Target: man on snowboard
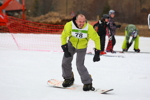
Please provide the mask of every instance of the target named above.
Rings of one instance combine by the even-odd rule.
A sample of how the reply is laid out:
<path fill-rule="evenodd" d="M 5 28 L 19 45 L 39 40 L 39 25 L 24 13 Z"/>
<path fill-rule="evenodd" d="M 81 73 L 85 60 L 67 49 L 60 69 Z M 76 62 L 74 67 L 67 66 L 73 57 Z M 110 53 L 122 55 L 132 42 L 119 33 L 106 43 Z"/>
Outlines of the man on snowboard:
<path fill-rule="evenodd" d="M 139 45 L 139 36 L 138 31 L 135 25 L 131 24 L 130 23 L 127 27 L 126 25 L 125 32 L 125 40 L 123 42 L 122 46 L 123 52 L 127 52 L 130 47 L 134 41 L 134 51 L 136 52 L 140 52 Z M 130 35 L 132 38 L 130 42 Z"/>
<path fill-rule="evenodd" d="M 87 46 L 89 39 L 92 39 L 94 41 L 95 45 L 95 54 L 93 60 L 95 62 L 99 61 L 100 59 L 99 52 L 100 54 L 100 39 L 97 33 L 91 25 L 86 22 L 86 19 L 84 15 L 80 14 L 76 16 L 75 16 L 72 21 L 69 22 L 65 24 L 64 29 L 61 35 L 61 42 L 62 46 L 61 46 L 64 52 L 64 54 L 62 62 L 62 76 L 64 79 L 63 83 L 62 84 L 63 87 L 68 87 L 72 85 L 73 85 L 74 81 L 74 76 L 72 70 L 72 62 L 74 54 L 77 53 L 76 56 L 76 64 L 78 72 L 81 78 L 82 83 L 84 84 L 83 86 L 83 90 L 86 91 L 92 90 L 94 89 L 92 85 L 92 78 L 84 64 L 85 57 L 87 48 Z"/>

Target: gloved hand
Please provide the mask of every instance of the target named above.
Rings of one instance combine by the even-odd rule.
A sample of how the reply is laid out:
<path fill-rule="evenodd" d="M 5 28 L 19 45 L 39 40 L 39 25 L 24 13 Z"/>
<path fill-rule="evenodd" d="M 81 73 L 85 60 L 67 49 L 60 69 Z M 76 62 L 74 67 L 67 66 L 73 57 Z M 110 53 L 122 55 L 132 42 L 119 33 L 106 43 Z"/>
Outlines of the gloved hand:
<path fill-rule="evenodd" d="M 101 61 L 100 60 L 100 50 L 94 49 L 95 53 L 95 54 L 93 58 L 93 62 Z"/>
<path fill-rule="evenodd" d="M 71 57 L 71 55 L 69 51 L 68 50 L 68 44 L 63 45 L 61 46 L 64 52 L 64 56 L 67 57 Z"/>
<path fill-rule="evenodd" d="M 128 43 L 127 41 L 127 51 L 129 48 L 132 44 L 133 43 Z"/>
<path fill-rule="evenodd" d="M 110 35 L 109 38 L 109 40 L 112 40 L 112 35 Z"/>
<path fill-rule="evenodd" d="M 108 39 L 111 40 L 112 40 L 112 36 L 113 36 L 111 32 L 109 30 Z"/>
<path fill-rule="evenodd" d="M 122 26 L 120 25 L 116 25 L 117 28 L 120 28 Z"/>

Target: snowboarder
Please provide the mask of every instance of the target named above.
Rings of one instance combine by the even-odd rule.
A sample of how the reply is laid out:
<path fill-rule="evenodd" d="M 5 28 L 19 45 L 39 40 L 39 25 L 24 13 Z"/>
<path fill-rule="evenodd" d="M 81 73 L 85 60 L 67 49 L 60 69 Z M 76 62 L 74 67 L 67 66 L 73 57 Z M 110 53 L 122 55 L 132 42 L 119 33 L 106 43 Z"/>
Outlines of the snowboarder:
<path fill-rule="evenodd" d="M 76 64 L 78 72 L 81 78 L 82 83 L 84 84 L 83 86 L 83 90 L 86 91 L 93 90 L 92 82 L 92 78 L 84 64 L 85 57 L 87 48 L 87 46 L 89 39 L 92 39 L 94 41 L 95 45 L 95 54 L 93 60 L 95 62 L 100 61 L 100 55 L 99 57 L 100 51 L 100 39 L 97 33 L 94 29 L 93 26 L 87 23 L 86 20 L 85 16 L 82 14 L 80 14 L 76 16 L 72 19 L 72 21 L 66 23 L 64 27 L 64 29 L 61 35 L 61 42 L 62 46 L 61 46 L 64 52 L 64 54 L 62 62 L 62 76 L 64 79 L 63 83 L 62 84 L 63 87 L 68 87 L 72 85 L 73 85 L 74 81 L 74 76 L 72 70 L 72 62 L 74 54 L 77 53 L 76 58 Z M 68 42 L 67 40 L 68 38 Z"/>
<path fill-rule="evenodd" d="M 123 45 L 122 46 L 123 52 L 127 52 L 130 47 L 134 41 L 134 51 L 136 52 L 140 52 L 139 45 L 139 37 L 138 30 L 135 25 L 131 24 L 129 24 L 129 25 L 125 27 L 125 40 L 123 41 Z M 130 41 L 130 37 L 131 35 L 132 39 Z"/>
<path fill-rule="evenodd" d="M 110 16 L 109 21 L 110 33 L 108 35 L 109 39 L 108 44 L 106 50 L 108 52 L 109 52 L 115 53 L 114 49 L 113 51 L 114 46 L 116 43 L 115 35 L 116 33 L 116 29 L 121 27 L 121 25 L 116 25 L 114 21 L 115 13 L 115 11 L 114 10 L 110 10 L 109 13 Z"/>
<path fill-rule="evenodd" d="M 109 23 L 108 24 L 109 19 L 109 15 L 107 14 L 103 14 L 102 19 L 101 17 L 101 21 L 100 19 L 96 24 L 94 24 L 93 28 L 94 26 L 94 28 L 97 32 L 100 37 L 101 49 L 100 55 L 106 54 L 105 50 L 104 52 L 105 46 L 105 42 L 106 32 L 108 31 L 108 27 Z"/>
<path fill-rule="evenodd" d="M 150 12 L 148 15 L 148 26 L 150 30 Z"/>

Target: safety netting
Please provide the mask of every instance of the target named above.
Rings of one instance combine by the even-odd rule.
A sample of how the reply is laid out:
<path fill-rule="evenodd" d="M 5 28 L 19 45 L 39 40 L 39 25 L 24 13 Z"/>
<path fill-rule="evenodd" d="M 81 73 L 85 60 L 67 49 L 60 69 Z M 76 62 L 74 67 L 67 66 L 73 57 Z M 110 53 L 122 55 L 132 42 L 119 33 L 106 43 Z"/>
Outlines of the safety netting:
<path fill-rule="evenodd" d="M 56 34 L 60 34 L 62 32 L 64 25 L 58 25 L 48 24 L 38 23 L 21 19 L 9 16 L 8 17 L 8 22 L 6 23 L 0 23 L 0 29 L 1 37 L 2 37 L 0 41 L 0 46 L 4 48 L 17 48 L 21 50 L 27 50 L 44 51 L 61 51 L 60 44 L 60 35 L 56 35 Z"/>
<path fill-rule="evenodd" d="M 50 24 L 38 23 L 25 20 L 9 16 L 8 19 L 8 27 L 10 32 L 13 33 L 41 33 L 39 34 L 43 33 L 56 34 L 61 33 L 61 32 L 63 29 L 64 25 L 56 25 Z"/>
<path fill-rule="evenodd" d="M 0 41 L 0 47 L 7 49 L 18 49 L 23 50 L 40 51 L 47 51 L 62 52 L 61 46 L 61 42 L 60 35 L 63 29 L 64 25 L 58 25 L 46 24 L 33 22 L 17 18 L 9 16 L 8 19 L 8 23 L 5 25 L 1 25 L 0 28 L 0 36 L 2 37 Z M 91 42 L 88 47 L 88 51 L 91 51 L 93 47 L 94 46 L 92 42 Z"/>

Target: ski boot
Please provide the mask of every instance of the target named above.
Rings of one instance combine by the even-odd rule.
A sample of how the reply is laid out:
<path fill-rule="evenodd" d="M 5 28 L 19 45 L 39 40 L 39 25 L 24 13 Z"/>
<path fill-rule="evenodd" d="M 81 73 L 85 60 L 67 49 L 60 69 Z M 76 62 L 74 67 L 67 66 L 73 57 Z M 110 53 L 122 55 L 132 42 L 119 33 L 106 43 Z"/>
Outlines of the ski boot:
<path fill-rule="evenodd" d="M 102 55 L 106 54 L 106 52 L 102 51 L 101 50 L 100 55 Z"/>
<path fill-rule="evenodd" d="M 129 50 L 127 49 L 123 49 L 123 52 L 127 52 Z"/>
<path fill-rule="evenodd" d="M 89 90 L 94 91 L 95 89 L 96 88 L 92 87 L 92 83 L 88 84 L 84 84 L 83 89 L 83 91 L 91 91 Z"/>
<path fill-rule="evenodd" d="M 112 50 L 111 53 L 116 53 L 116 51 Z"/>
<path fill-rule="evenodd" d="M 116 51 L 112 50 L 106 50 L 106 52 L 116 53 Z"/>
<path fill-rule="evenodd" d="M 140 49 L 134 49 L 135 52 L 139 53 L 140 51 Z"/>

